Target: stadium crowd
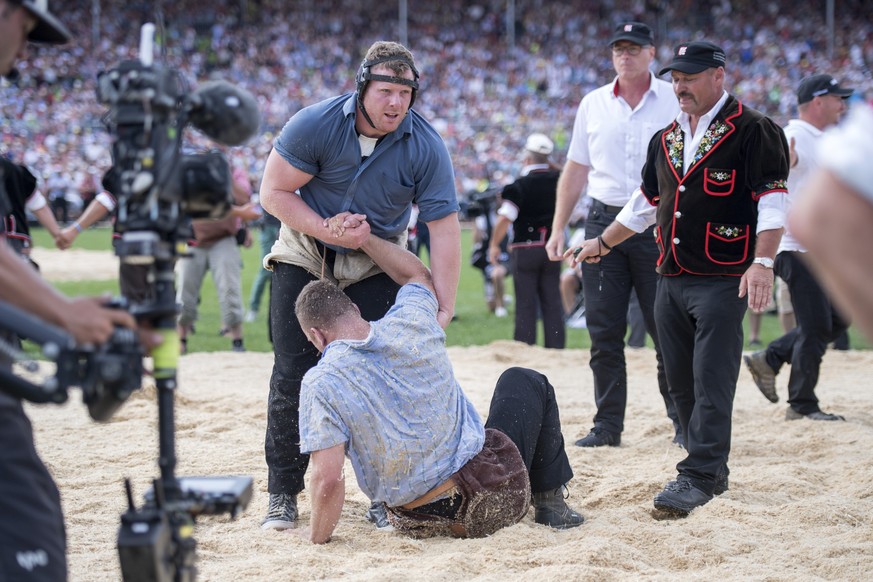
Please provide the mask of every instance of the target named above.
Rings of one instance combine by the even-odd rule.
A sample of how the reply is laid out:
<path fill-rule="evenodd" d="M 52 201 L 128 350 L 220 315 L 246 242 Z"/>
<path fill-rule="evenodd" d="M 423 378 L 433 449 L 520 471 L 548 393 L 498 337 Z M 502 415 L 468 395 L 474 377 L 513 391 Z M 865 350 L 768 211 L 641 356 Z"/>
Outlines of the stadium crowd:
<path fill-rule="evenodd" d="M 873 96 L 870 66 L 873 61 L 873 5 L 859 0 L 836 0 L 833 51 L 829 51 L 824 0 L 809 3 L 801 10 L 793 0 L 722 0 L 709 3 L 627 0 L 515 1 L 515 28 L 507 35 L 504 0 L 417 2 L 409 9 L 407 36 L 422 73 L 421 95 L 415 105 L 440 131 L 454 160 L 458 195 L 511 181 L 520 165 L 518 146 L 533 131 L 552 137 L 559 163 L 568 144 L 575 110 L 583 95 L 613 78 L 607 41 L 616 21 L 643 20 L 655 28 L 659 64 L 669 59 L 672 45 L 687 39 L 707 39 L 719 43 L 730 54 L 726 89 L 782 124 L 795 112 L 795 87 L 802 76 L 826 70 L 855 90 L 859 100 Z M 178 69 L 190 87 L 210 78 L 223 78 L 251 91 L 258 98 L 263 118 L 260 134 L 233 154 L 257 180 L 275 136 L 289 116 L 303 106 L 339 92 L 354 90 L 354 73 L 365 49 L 374 39 L 399 37 L 398 4 L 368 0 L 267 0 L 143 2 L 72 0 L 64 3 L 65 17 L 76 38 L 64 49 L 32 47 L 33 56 L 20 67 L 19 90 L 0 93 L 3 152 L 27 152 L 23 160 L 47 181 L 69 184 L 68 199 L 93 190 L 94 181 L 109 167 L 109 138 L 101 121 L 107 107 L 96 100 L 96 74 L 136 55 L 141 22 L 156 21 L 155 6 L 162 15 L 158 41 L 166 67 Z M 189 131 L 193 147 L 211 147 L 206 138 Z"/>

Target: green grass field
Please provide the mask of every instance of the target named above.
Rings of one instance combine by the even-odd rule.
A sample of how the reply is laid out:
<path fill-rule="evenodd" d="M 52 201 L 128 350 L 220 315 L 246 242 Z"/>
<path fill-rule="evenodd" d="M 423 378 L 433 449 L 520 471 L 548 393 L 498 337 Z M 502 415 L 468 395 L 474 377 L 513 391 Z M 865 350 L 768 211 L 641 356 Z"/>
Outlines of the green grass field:
<path fill-rule="evenodd" d="M 509 305 L 510 317 L 498 318 L 489 312 L 484 300 L 483 279 L 480 271 L 470 266 L 471 231 L 465 227 L 462 232 L 462 267 L 456 305 L 456 318 L 447 329 L 447 345 L 452 346 L 485 345 L 497 340 L 512 340 L 514 326 L 512 314 L 513 306 Z M 219 336 L 220 316 L 215 287 L 209 277 L 203 285 L 199 320 L 196 325 L 196 334 L 189 337 L 189 351 L 224 351 L 230 349 L 230 339 Z M 246 348 L 251 351 L 272 351 L 267 336 L 267 297 L 265 293 L 257 322 L 243 324 Z M 108 281 L 98 282 L 63 282 L 56 286 L 67 295 L 90 295 L 108 292 L 118 295 L 118 282 Z M 254 279 L 260 266 L 258 249 L 256 244 L 249 248 L 243 248 L 243 296 L 246 306 Z M 91 228 L 76 239 L 75 248 L 111 251 L 109 228 Z M 761 337 L 765 344 L 779 336 L 781 332 L 776 314 L 766 314 L 762 321 Z M 567 329 L 567 347 L 578 349 L 591 347 L 586 329 Z M 36 245 L 49 248 L 55 247 L 48 234 L 42 228 L 35 228 L 32 233 Z M 856 349 L 869 349 L 872 345 L 851 329 L 851 346 Z M 511 277 L 507 292 L 512 293 Z"/>

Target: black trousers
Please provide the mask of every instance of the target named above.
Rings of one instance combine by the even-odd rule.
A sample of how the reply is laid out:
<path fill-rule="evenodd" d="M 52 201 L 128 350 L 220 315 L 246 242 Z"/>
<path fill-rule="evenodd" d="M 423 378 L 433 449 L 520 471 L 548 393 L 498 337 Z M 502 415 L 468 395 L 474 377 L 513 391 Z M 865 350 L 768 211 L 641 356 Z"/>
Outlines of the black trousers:
<path fill-rule="evenodd" d="M 828 344 L 838 338 L 848 327 L 848 323 L 837 312 L 816 279 L 804 263 L 800 252 L 781 252 L 776 256 L 775 271 L 787 284 L 791 295 L 797 326 L 786 334 L 770 343 L 766 351 L 766 358 L 769 365 L 778 372 L 784 363 L 789 363 L 791 367 L 788 385 L 789 405 L 800 414 L 809 414 L 820 410 L 815 392 L 822 359 Z"/>
<path fill-rule="evenodd" d="M 747 299 L 738 297 L 739 277 L 679 275 L 661 277 L 658 284 L 655 312 L 667 378 L 686 444 L 687 456 L 677 466 L 678 472 L 689 478 L 702 490 L 712 493 L 717 475 L 726 473 L 731 441 L 732 411 L 743 347 L 743 320 L 747 307 Z"/>
<path fill-rule="evenodd" d="M 651 228 L 626 240 L 616 247 L 597 264 L 582 263 L 583 287 L 587 325 L 591 341 L 590 364 L 594 377 L 595 401 L 597 409 L 593 425 L 614 433 L 622 433 L 627 397 L 627 372 L 624 352 L 628 310 L 632 289 L 636 291 L 646 328 L 654 342 L 657 360 L 657 381 L 669 417 L 677 431 L 679 426 L 676 410 L 668 390 L 661 348 L 655 323 L 654 307 L 658 276 L 655 269 L 659 254 Z M 591 239 L 601 234 L 615 219 L 617 212 L 599 202 L 593 201 L 586 224 L 586 238 Z"/>
<path fill-rule="evenodd" d="M 536 344 L 538 315 L 542 314 L 545 347 L 560 349 L 565 348 L 565 326 L 559 285 L 562 266 L 560 262 L 550 260 L 544 246 L 514 247 L 511 253 L 511 262 L 516 301 L 514 339 L 531 345 Z"/>
<path fill-rule="evenodd" d="M 299 403 L 301 383 L 304 374 L 317 363 L 320 354 L 308 340 L 300 327 L 294 312 L 294 304 L 302 288 L 316 277 L 304 269 L 289 264 L 273 263 L 270 302 L 270 321 L 274 354 L 274 364 L 270 381 L 265 448 L 265 456 L 269 471 L 268 488 L 269 493 L 297 494 L 304 488 L 304 475 L 308 465 L 309 456 L 301 453 L 299 446 Z M 400 287 L 384 274 L 380 274 L 351 285 L 343 290 L 359 308 L 363 317 L 369 321 L 380 319 L 394 303 Z M 331 268 L 335 254 L 328 250 L 328 263 Z"/>
<path fill-rule="evenodd" d="M 0 391 L 0 581 L 64 581 L 67 576 L 65 529 L 58 490 L 51 476 L 35 450 L 31 425 L 24 412 L 20 401 Z"/>
<path fill-rule="evenodd" d="M 532 493 L 557 489 L 572 478 L 573 473 L 565 451 L 557 403 L 553 387 L 544 375 L 531 369 L 514 367 L 505 371 L 499 378 L 493 394 L 485 427 L 501 431 L 513 441 L 519 450 L 529 473 Z"/>

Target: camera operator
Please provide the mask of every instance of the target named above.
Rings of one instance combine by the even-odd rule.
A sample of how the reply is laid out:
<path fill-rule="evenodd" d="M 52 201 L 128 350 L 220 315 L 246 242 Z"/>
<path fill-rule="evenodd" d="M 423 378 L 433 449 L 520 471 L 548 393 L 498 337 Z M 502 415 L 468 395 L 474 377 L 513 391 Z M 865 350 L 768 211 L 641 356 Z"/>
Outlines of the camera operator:
<path fill-rule="evenodd" d="M 0 524 L 0 580 L 66 580 L 65 533 L 58 491 L 47 469 L 38 456 L 34 446 L 32 428 L 19 400 L 7 395 L 0 386 Z M 0 299 L 66 330 L 80 343 L 102 343 L 108 339 L 116 325 L 134 327 L 134 319 L 126 311 L 103 308 L 98 298 L 67 298 L 51 287 L 2 240 L 0 244 Z M 59 44 L 66 42 L 72 37 L 65 27 L 49 12 L 45 1 L 25 0 L 0 0 L 0 74 L 9 75 L 17 59 L 25 56 L 25 42 L 29 41 Z M 0 188 L 0 210 L 4 216 L 9 212 L 9 204 L 4 190 Z M 5 228 L 0 225 L 0 237 L 5 238 Z M 1 365 L 9 368 L 9 361 L 4 361 Z"/>

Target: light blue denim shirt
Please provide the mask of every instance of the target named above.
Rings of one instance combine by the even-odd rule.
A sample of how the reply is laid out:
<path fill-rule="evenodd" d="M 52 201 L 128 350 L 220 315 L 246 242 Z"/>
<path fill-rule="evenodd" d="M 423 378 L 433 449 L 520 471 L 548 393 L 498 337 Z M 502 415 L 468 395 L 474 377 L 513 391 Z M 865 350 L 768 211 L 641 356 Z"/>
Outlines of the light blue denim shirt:
<path fill-rule="evenodd" d="M 373 501 L 385 501 L 390 507 L 408 503 L 447 480 L 483 448 L 484 430 L 482 420 L 457 382 L 445 348 L 445 335 L 436 318 L 438 306 L 435 296 L 423 286 L 412 284 L 401 288 L 394 306 L 381 320 L 373 323 L 366 340 L 338 340 L 329 344 L 320 362 L 306 373 L 301 387 L 300 420 L 301 451 L 308 453 L 329 448 L 344 443 L 362 491 Z"/>

